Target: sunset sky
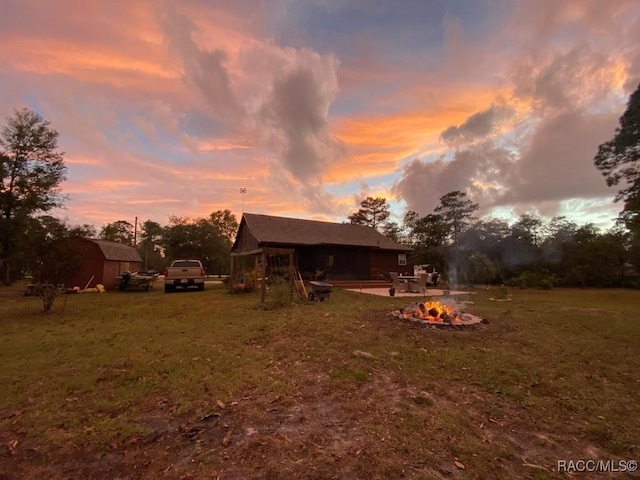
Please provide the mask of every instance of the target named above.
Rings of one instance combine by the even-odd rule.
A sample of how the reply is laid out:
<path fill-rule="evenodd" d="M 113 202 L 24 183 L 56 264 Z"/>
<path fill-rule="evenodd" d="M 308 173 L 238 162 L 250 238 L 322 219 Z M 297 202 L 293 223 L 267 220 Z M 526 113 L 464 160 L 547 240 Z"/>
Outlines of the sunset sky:
<path fill-rule="evenodd" d="M 621 207 L 592 162 L 599 144 L 612 138 L 629 96 L 640 83 L 640 3 L 636 0 L 403 0 L 137 1 L 97 0 L 0 0 L 0 117 L 3 125 L 15 109 L 28 107 L 43 115 L 60 133 L 60 147 L 64 152 L 69 175 L 61 190 L 68 195 L 67 208 L 55 214 L 74 223 L 101 225 L 118 220 L 168 222 L 170 216 L 201 217 L 227 207 L 240 219 L 243 187 L 245 212 L 344 222 L 367 195 L 387 197 L 399 222 L 408 208 L 424 215 L 433 212 L 443 194 L 460 189 L 481 206 L 480 215 L 511 219 L 525 212 L 540 216 L 566 215 L 575 222 L 609 226 Z"/>

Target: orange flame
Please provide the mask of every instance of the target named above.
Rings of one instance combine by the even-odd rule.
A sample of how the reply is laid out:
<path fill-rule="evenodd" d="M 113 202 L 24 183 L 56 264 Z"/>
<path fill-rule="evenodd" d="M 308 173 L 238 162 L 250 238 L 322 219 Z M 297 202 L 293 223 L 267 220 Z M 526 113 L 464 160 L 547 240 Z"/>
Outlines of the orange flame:
<path fill-rule="evenodd" d="M 436 301 L 428 301 L 423 303 L 418 303 L 415 308 L 412 308 L 403 312 L 402 316 L 406 318 L 418 318 L 430 321 L 431 322 L 443 322 L 446 320 L 449 322 L 461 322 L 458 310 L 454 308 Z"/>

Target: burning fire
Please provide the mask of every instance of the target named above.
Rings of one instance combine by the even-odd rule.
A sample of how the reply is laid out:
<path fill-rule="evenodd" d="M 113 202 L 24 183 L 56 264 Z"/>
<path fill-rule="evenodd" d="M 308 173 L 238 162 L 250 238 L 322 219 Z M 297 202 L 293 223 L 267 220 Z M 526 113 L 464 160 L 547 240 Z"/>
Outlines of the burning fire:
<path fill-rule="evenodd" d="M 435 328 L 438 326 L 459 328 L 482 323 L 485 324 L 489 322 L 478 316 L 463 311 L 463 304 L 452 303 L 448 304 L 435 301 L 426 301 L 415 303 L 405 308 L 391 312 L 392 316 L 414 323 Z"/>
<path fill-rule="evenodd" d="M 452 307 L 436 301 L 428 301 L 424 303 L 420 302 L 413 305 L 400 311 L 400 317 L 405 319 L 410 318 L 422 319 L 429 322 L 446 323 L 461 323 L 462 321 L 460 317 L 461 313 L 460 309 L 457 307 Z"/>

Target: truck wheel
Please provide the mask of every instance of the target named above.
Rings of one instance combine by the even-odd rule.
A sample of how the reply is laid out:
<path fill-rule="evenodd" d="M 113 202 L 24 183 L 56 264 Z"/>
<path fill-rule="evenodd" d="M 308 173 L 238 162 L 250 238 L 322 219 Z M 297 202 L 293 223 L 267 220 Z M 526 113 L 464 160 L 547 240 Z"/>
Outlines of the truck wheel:
<path fill-rule="evenodd" d="M 174 287 L 170 285 L 165 285 L 164 288 L 165 293 L 168 293 L 174 290 Z"/>
<path fill-rule="evenodd" d="M 204 289 L 204 284 L 199 284 L 198 286 L 198 290 L 201 291 L 205 290 Z"/>

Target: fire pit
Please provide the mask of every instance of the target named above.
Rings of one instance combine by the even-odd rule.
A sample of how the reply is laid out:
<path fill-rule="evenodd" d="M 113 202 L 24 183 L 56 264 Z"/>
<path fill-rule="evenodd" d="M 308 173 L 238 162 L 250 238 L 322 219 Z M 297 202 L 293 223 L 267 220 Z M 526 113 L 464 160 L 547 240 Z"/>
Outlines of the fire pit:
<path fill-rule="evenodd" d="M 418 302 L 396 311 L 392 312 L 392 315 L 400 319 L 425 326 L 442 327 L 449 326 L 453 327 L 460 326 L 467 326 L 476 325 L 489 322 L 473 314 L 463 312 L 462 306 L 458 305 L 454 306 L 435 301 L 427 301 L 425 302 Z"/>

